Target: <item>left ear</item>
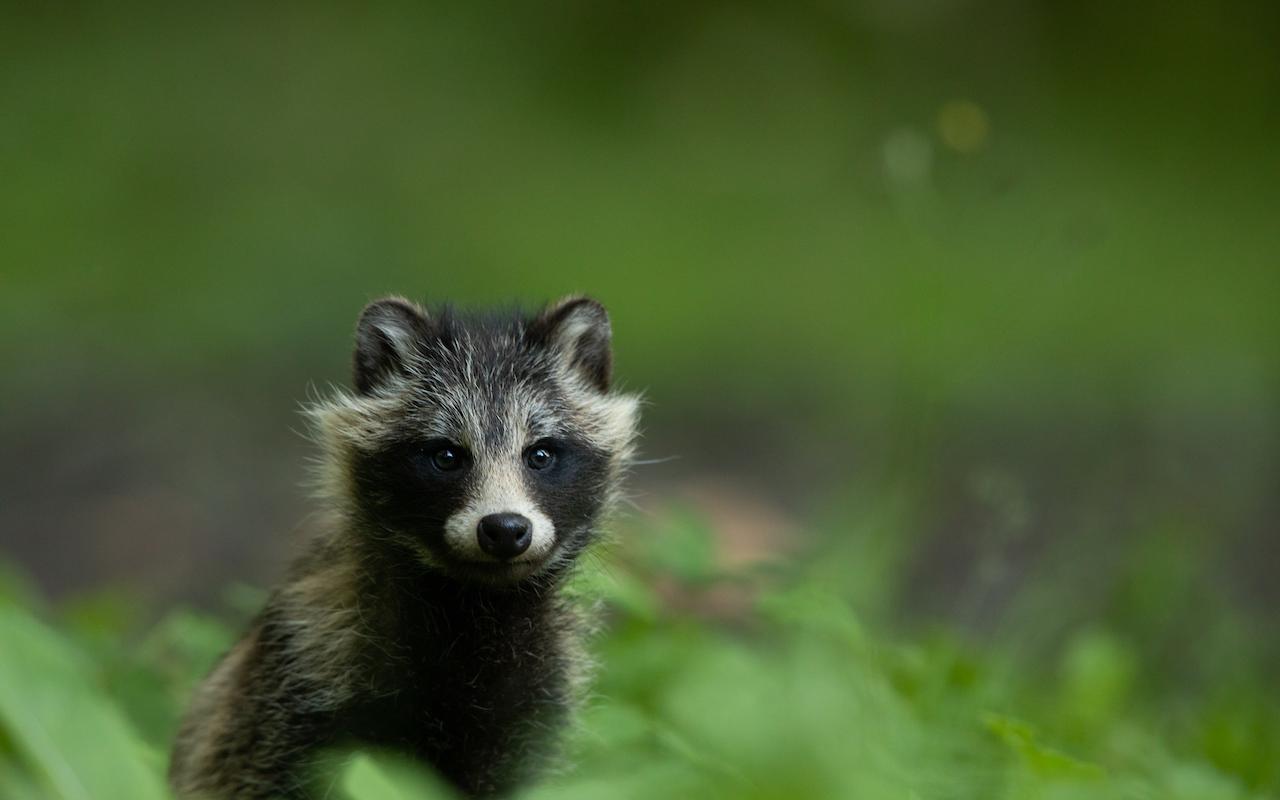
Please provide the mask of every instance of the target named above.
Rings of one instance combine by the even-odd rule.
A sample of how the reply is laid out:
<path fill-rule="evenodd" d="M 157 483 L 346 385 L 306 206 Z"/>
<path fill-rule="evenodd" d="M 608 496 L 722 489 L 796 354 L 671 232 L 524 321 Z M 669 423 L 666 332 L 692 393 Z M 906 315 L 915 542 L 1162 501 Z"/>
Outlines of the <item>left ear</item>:
<path fill-rule="evenodd" d="M 601 392 L 608 392 L 612 372 L 611 327 L 606 309 L 596 300 L 582 296 L 570 296 L 548 306 L 530 324 L 527 335 L 531 342 L 556 350 L 568 367 L 589 385 Z"/>

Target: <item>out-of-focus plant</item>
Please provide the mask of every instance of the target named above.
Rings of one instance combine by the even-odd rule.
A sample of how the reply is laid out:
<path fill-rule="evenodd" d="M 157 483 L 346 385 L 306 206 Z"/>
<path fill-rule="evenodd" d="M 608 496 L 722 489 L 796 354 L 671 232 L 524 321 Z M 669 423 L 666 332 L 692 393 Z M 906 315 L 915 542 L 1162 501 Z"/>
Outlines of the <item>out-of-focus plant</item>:
<path fill-rule="evenodd" d="M 593 697 L 569 735 L 567 767 L 527 793 L 532 799 L 685 796 L 740 798 L 1171 798 L 1240 800 L 1275 796 L 1280 739 L 1274 692 L 1260 681 L 1196 699 L 1144 679 L 1141 655 L 1124 636 L 1098 625 L 1078 631 L 1046 664 L 993 640 L 964 642 L 952 634 L 887 635 L 885 619 L 860 615 L 851 599 L 864 596 L 837 577 L 831 561 L 847 544 L 798 559 L 789 567 L 736 573 L 716 566 L 712 532 L 688 515 L 633 532 L 622 552 L 596 559 L 577 577 L 574 588 L 582 598 L 604 598 L 610 623 L 593 648 L 602 666 Z M 206 615 L 177 610 L 139 632 L 130 604 L 108 595 L 50 610 L 11 576 L 0 599 L 0 796 L 16 798 L 163 798 L 164 749 L 187 692 L 231 640 L 234 626 Z M 358 754 L 338 760 L 328 781 L 330 794 L 360 800 L 451 796 L 433 777 L 384 754 Z M 1253 667 L 1226 659 L 1224 670 L 1241 675 Z M 722 592 L 728 589 L 736 605 L 727 618 Z"/>

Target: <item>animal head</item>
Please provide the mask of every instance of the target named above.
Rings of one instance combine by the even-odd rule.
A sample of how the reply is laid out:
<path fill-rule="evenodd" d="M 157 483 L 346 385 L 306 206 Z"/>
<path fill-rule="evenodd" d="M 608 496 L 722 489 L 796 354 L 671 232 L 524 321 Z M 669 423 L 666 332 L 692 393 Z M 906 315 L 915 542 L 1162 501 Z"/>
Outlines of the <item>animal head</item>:
<path fill-rule="evenodd" d="M 599 303 L 586 297 L 569 297 L 532 316 L 461 315 L 447 309 L 429 312 L 405 299 L 391 297 L 367 305 L 357 325 L 354 359 L 355 394 L 342 393 L 309 409 L 323 449 L 322 478 L 324 493 L 353 520 L 356 534 L 401 550 L 430 568 L 463 580 L 512 585 L 532 576 L 557 574 L 592 541 L 599 516 L 616 498 L 621 476 L 632 454 L 638 415 L 638 398 L 612 391 L 611 327 L 607 313 Z"/>

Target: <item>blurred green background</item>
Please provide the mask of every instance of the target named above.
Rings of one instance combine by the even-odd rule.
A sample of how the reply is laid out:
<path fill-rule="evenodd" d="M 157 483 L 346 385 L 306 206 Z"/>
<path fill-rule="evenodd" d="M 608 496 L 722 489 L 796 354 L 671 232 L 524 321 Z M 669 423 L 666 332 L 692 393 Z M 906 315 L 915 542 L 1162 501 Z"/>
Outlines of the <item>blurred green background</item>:
<path fill-rule="evenodd" d="M 1266 2 L 1139 4 L 956 0 L 605 4 L 569 1 L 538 4 L 222 4 L 202 11 L 150 3 L 45 5 L 0 10 L 0 444 L 0 722 L 0 797 L 156 797 L 164 750 L 185 694 L 259 600 L 308 531 L 299 403 L 347 380 L 352 325 L 364 302 L 387 292 L 466 305 L 537 304 L 573 291 L 594 294 L 612 310 L 620 379 L 647 396 L 644 454 L 614 545 L 586 566 L 582 589 L 609 598 L 597 697 L 573 735 L 574 766 L 536 793 L 548 797 L 1275 797 L 1280 790 L 1280 403 L 1280 6 Z M 361 760 L 343 784 L 354 797 L 393 796 L 396 768 Z"/>

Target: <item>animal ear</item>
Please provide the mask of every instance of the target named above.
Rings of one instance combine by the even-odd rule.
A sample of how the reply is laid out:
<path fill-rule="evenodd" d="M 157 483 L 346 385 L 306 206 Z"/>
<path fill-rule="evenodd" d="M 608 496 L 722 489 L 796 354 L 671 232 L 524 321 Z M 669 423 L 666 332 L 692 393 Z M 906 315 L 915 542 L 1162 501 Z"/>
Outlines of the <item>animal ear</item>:
<path fill-rule="evenodd" d="M 603 305 L 591 298 L 579 296 L 570 296 L 550 305 L 537 316 L 529 328 L 529 335 L 534 342 L 557 352 L 564 363 L 590 386 L 602 392 L 609 390 L 612 371 L 611 328 L 608 315 Z"/>
<path fill-rule="evenodd" d="M 417 305 L 398 297 L 389 297 L 372 302 L 363 310 L 357 325 L 354 358 L 354 380 L 357 391 L 367 395 L 408 374 L 407 367 L 419 342 L 429 334 L 430 326 L 426 313 Z"/>

